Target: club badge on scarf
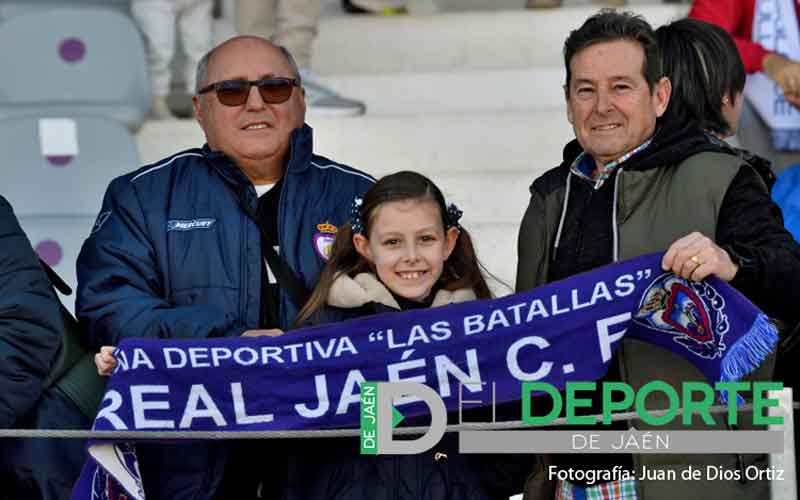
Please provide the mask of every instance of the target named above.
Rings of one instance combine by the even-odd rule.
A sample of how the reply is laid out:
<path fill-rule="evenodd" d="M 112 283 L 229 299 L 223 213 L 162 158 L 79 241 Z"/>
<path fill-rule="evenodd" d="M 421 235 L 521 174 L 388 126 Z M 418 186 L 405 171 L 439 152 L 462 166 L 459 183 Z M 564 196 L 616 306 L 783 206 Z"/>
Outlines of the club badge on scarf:
<path fill-rule="evenodd" d="M 560 387 L 573 380 L 597 380 L 604 375 L 616 348 L 625 336 L 655 344 L 690 361 L 709 382 L 737 380 L 757 367 L 774 348 L 778 336 L 774 327 L 760 311 L 729 285 L 714 278 L 695 284 L 660 270 L 661 254 L 651 254 L 594 270 L 514 296 L 376 316 L 290 332 L 281 337 L 235 338 L 178 341 L 146 339 L 124 341 L 117 350 L 118 364 L 93 427 L 97 430 L 210 431 L 249 431 L 354 427 L 359 422 L 359 384 L 363 381 L 419 381 L 435 389 L 450 410 L 457 407 L 459 382 L 468 394 L 494 390 L 497 403 L 520 399 L 522 381 L 538 380 Z M 127 443 L 90 442 L 90 459 L 73 494 L 73 499 L 93 499 L 145 498 L 133 444 Z M 416 401 L 399 401 L 407 417 L 427 411 L 425 406 Z"/>
<path fill-rule="evenodd" d="M 780 87 L 761 71 L 747 76 L 745 95 L 749 102 L 771 130 L 773 146 L 776 150 L 791 151 L 800 151 L 800 111 L 786 100 Z M 757 0 L 754 15 L 752 34 L 752 39 L 767 49 L 776 52 L 796 61 L 800 59 L 800 31 L 795 10 L 794 0 Z"/>

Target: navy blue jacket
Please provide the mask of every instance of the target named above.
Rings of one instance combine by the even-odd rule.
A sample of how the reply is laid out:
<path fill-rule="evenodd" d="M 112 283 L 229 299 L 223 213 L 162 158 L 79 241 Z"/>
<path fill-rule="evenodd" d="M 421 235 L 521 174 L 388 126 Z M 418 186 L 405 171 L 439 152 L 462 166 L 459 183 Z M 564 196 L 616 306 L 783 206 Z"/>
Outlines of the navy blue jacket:
<path fill-rule="evenodd" d="M 123 338 L 199 338 L 241 335 L 245 330 L 259 328 L 262 260 L 260 231 L 240 203 L 245 203 L 255 212 L 258 197 L 251 182 L 227 156 L 207 148 L 191 149 L 111 181 L 98 220 L 79 254 L 77 266 L 78 279 L 77 316 L 95 345 L 116 344 Z M 279 253 L 312 290 L 325 263 L 320 251 L 321 243 L 328 240 L 325 223 L 339 227 L 346 221 L 353 197 L 362 195 L 375 181 L 370 175 L 312 154 L 312 130 L 307 125 L 293 132 L 279 205 Z M 194 443 L 190 444 L 150 444 L 137 447 L 148 499 L 210 499 L 221 480 L 227 458 L 226 445 Z M 280 324 L 286 329 L 293 321 L 298 309 L 282 291 Z"/>
<path fill-rule="evenodd" d="M 245 330 L 259 327 L 262 258 L 259 228 L 240 205 L 240 197 L 255 211 L 258 199 L 252 183 L 227 156 L 206 147 L 191 149 L 111 181 L 98 220 L 79 255 L 77 264 L 78 286 L 76 313 L 95 344 L 116 344 L 124 337 L 198 338 L 240 335 Z M 346 220 L 353 197 L 364 193 L 374 181 L 372 176 L 312 154 L 312 131 L 306 126 L 292 133 L 290 155 L 282 187 L 279 211 L 280 254 L 312 290 L 325 263 L 317 248 L 317 236 L 323 234 L 318 225 L 329 223 L 339 228 Z M 280 323 L 287 329 L 294 319 L 298 308 L 282 293 Z"/>
<path fill-rule="evenodd" d="M 0 195 L 0 428 L 9 428 L 32 409 L 42 394 L 44 378 L 48 375 L 60 344 L 64 329 L 57 298 L 33 248 L 21 228 L 9 203 Z"/>

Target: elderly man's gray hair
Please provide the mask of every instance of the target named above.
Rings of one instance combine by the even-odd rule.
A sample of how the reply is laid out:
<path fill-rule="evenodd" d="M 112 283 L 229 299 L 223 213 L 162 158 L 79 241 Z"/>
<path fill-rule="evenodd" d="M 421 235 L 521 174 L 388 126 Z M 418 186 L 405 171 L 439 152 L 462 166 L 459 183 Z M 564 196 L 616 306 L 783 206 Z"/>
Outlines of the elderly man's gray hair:
<path fill-rule="evenodd" d="M 208 63 L 217 48 L 217 46 L 206 53 L 197 64 L 196 75 L 195 95 L 199 94 L 200 90 L 206 85 Z M 295 59 L 289 51 L 288 49 L 281 45 L 271 44 L 276 48 L 285 56 L 290 66 L 295 79 L 298 81 L 298 85 L 302 85 L 302 81 L 299 69 Z"/>

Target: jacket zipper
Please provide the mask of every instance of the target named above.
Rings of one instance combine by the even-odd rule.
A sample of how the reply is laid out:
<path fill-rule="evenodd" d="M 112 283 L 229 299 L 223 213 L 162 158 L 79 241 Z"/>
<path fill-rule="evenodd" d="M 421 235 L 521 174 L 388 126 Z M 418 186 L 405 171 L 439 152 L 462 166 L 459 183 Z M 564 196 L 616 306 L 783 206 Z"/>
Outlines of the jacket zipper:
<path fill-rule="evenodd" d="M 624 168 L 620 165 L 616 173 L 614 181 L 614 192 L 612 206 L 612 250 L 613 255 L 612 262 L 617 262 L 619 259 L 619 235 L 618 212 L 617 207 L 619 195 L 619 185 L 621 176 Z M 624 341 L 618 348 L 618 366 L 622 377 L 629 380 L 630 378 L 626 368 L 624 352 Z M 631 427 L 631 421 L 629 419 L 626 424 L 629 430 Z"/>
<path fill-rule="evenodd" d="M 277 220 L 278 220 L 278 255 L 288 264 L 287 254 L 283 250 L 284 241 L 284 217 L 283 219 L 285 194 L 289 180 L 289 167 L 291 164 L 291 155 L 290 160 L 284 172 L 283 182 L 279 196 Z M 279 288 L 279 298 L 278 311 L 281 328 L 285 330 L 291 326 L 286 320 L 287 311 L 284 298 L 285 292 Z"/>
<path fill-rule="evenodd" d="M 239 301 L 240 306 L 239 319 L 242 327 L 248 328 L 247 307 L 247 303 L 246 298 L 249 287 L 247 276 L 247 269 L 249 262 L 248 254 L 247 237 L 248 222 L 249 218 L 245 213 L 240 214 L 241 222 L 240 240 L 241 256 L 241 281 Z"/>
<path fill-rule="evenodd" d="M 624 167 L 620 165 L 616 173 L 614 181 L 614 192 L 612 208 L 612 224 L 613 246 L 612 250 L 613 258 L 612 262 L 617 262 L 619 259 L 619 234 L 618 211 L 619 183 Z"/>

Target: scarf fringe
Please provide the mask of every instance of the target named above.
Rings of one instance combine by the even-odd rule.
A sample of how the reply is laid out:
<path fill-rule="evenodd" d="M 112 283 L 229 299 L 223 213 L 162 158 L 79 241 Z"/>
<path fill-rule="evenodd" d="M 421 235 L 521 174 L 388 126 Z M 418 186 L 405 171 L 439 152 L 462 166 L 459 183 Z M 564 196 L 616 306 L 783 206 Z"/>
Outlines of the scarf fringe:
<path fill-rule="evenodd" d="M 774 350 L 779 339 L 777 329 L 765 314 L 759 313 L 750 329 L 728 349 L 727 354 L 722 358 L 720 380 L 721 382 L 738 381 L 756 369 Z M 720 392 L 720 398 L 723 403 L 727 403 L 727 392 Z M 745 404 L 740 395 L 737 399 L 739 405 Z"/>

